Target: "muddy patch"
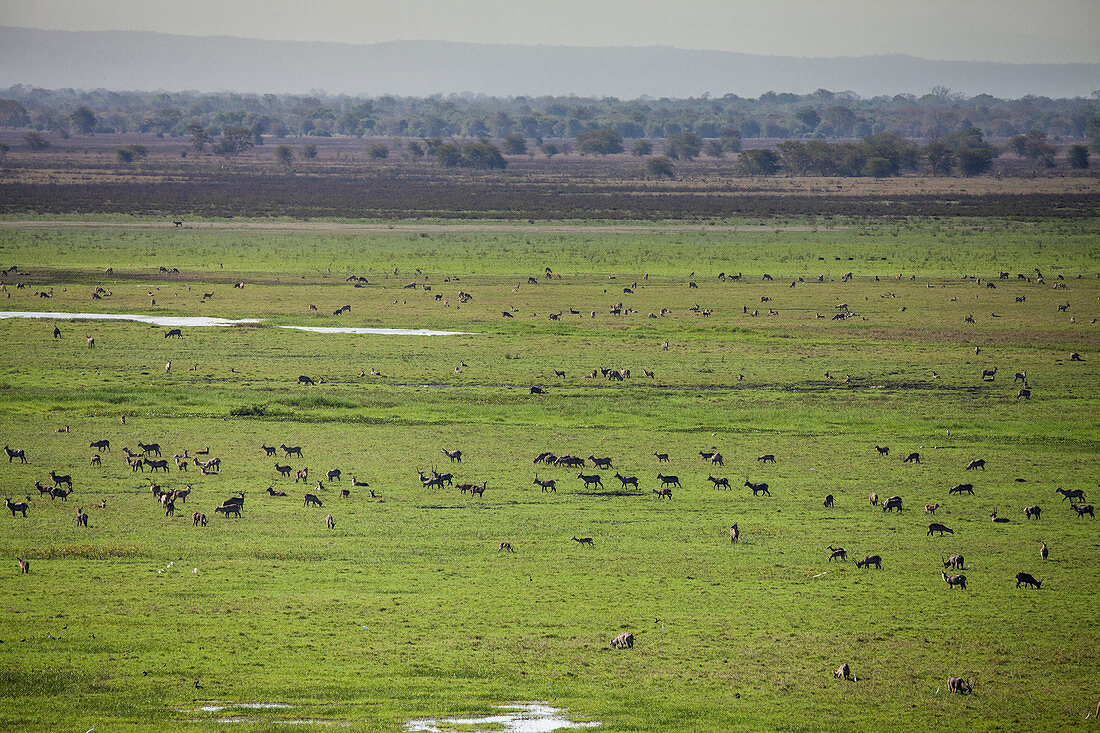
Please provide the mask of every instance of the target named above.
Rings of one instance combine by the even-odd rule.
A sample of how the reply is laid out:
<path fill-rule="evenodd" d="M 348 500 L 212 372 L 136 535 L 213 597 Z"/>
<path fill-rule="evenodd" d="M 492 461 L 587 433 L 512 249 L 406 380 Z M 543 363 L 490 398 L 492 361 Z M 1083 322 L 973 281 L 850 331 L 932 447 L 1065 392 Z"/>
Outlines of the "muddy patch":
<path fill-rule="evenodd" d="M 564 714 L 564 710 L 542 703 L 525 703 L 495 706 L 502 713 L 495 715 L 481 717 L 459 718 L 423 719 L 409 721 L 405 726 L 405 730 L 411 732 L 446 733 L 460 729 L 465 733 L 486 733 L 502 731 L 506 733 L 547 733 L 558 730 L 597 727 L 601 723 L 571 721 Z"/>

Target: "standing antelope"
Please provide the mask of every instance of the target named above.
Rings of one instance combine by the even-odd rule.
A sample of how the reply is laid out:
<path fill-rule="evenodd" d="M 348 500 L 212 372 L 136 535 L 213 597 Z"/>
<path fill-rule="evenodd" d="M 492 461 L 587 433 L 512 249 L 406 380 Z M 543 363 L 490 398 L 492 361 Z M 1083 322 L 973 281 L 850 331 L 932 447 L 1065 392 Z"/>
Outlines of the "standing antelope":
<path fill-rule="evenodd" d="M 572 539 L 582 545 L 589 545 L 589 546 L 593 545 L 593 539 L 590 537 L 586 537 L 578 538 L 573 535 Z"/>
<path fill-rule="evenodd" d="M 731 544 L 734 544 L 738 541 L 740 534 L 739 528 L 737 523 L 734 523 L 730 529 L 730 534 Z"/>
<path fill-rule="evenodd" d="M 962 589 L 966 589 L 966 575 L 954 575 L 948 576 L 945 572 L 941 570 L 941 575 L 944 581 L 948 584 L 949 588 L 953 590 L 956 586 Z"/>

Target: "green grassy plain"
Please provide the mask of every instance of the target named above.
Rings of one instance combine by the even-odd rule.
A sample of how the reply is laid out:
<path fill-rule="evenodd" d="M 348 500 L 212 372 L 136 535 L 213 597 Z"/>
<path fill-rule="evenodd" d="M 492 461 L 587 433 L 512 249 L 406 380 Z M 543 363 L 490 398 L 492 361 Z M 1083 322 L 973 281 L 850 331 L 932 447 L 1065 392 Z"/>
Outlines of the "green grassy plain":
<path fill-rule="evenodd" d="M 1061 730 L 1083 728 L 1096 700 L 1100 539 L 1094 520 L 1077 518 L 1054 488 L 1082 488 L 1095 500 L 1100 436 L 1100 241 L 1096 222 L 926 221 L 816 231 L 603 233 L 591 226 L 569 233 L 262 231 L 117 227 L 5 229 L 0 259 L 24 273 L 5 275 L 2 309 L 266 318 L 248 327 L 184 328 L 184 340 L 164 339 L 164 328 L 134 322 L 58 321 L 63 338 L 52 339 L 53 321 L 0 319 L 0 442 L 26 449 L 29 464 L 0 462 L 4 496 L 33 498 L 27 517 L 0 517 L 0 728 L 25 730 L 214 730 L 227 718 L 246 717 L 249 730 L 300 730 L 304 719 L 396 732 L 410 719 L 488 713 L 496 705 L 542 699 L 606 730 Z M 160 443 L 166 456 L 207 447 L 223 464 L 220 476 L 174 471 L 156 478 L 167 489 L 193 483 L 193 495 L 168 518 L 120 455 L 139 441 Z M 640 477 L 640 492 L 621 492 L 612 471 L 601 471 L 605 489 L 586 492 L 574 471 L 531 464 L 544 451 L 612 457 L 619 472 Z M 277 325 L 437 328 L 469 332 L 446 337 L 321 334 L 281 329 Z M 280 478 L 259 445 L 302 445 L 310 484 Z M 415 471 L 434 469 L 488 485 L 483 498 L 421 487 Z M 73 475 L 76 491 L 66 502 L 39 499 L 32 483 L 52 469 Z M 964 553 L 969 588 L 950 591 L 940 578 L 941 554 Z M 772 498 L 712 488 L 707 475 L 770 483 Z M 323 509 L 302 507 L 302 494 L 334 466 L 345 476 L 320 491 Z M 212 509 L 238 490 L 248 493 L 242 519 L 215 517 Z M 927 537 L 923 505 L 931 501 L 955 536 Z M 196 710 L 211 701 L 287 703 L 288 709 Z M 904 497 L 906 512 L 886 514 L 867 502 L 869 492 Z M 653 496 L 657 472 L 680 475 L 671 502 Z M 972 697 L 946 695 L 951 673 L 974 680 Z M 631 369 L 625 383 L 585 377 L 600 366 Z M 609 639 L 629 629 L 638 641 L 632 651 L 608 650 Z M 101 466 L 89 466 L 90 440 L 112 441 Z M 1014 588 L 1018 570 L 1044 580 L 1039 592 Z M 1018 400 L 1012 373 L 1025 370 L 1034 396 Z M 883 570 L 855 570 L 853 559 L 880 553 Z M 340 500 L 353 475 L 370 483 L 380 500 L 357 488 Z M 830 673 L 848 661 L 858 682 L 837 682 Z M 947 497 L 948 487 L 973 481 L 975 496 Z M 717 448 L 726 466 L 709 467 L 697 453 Z M 559 481 L 556 494 L 532 485 L 536 474 Z M 848 563 L 828 562 L 830 545 L 848 548 Z M 463 449 L 463 463 L 449 464 L 441 449 Z M 76 506 L 90 512 L 90 528 L 75 526 Z M 1042 505 L 1042 520 L 1024 520 L 1027 504 Z M 211 517 L 206 529 L 190 523 L 196 509 Z M 19 576 L 16 557 L 30 558 L 31 574 Z M 734 521 L 744 536 L 735 547 L 727 535 Z M 841 302 L 858 315 L 834 322 Z M 741 282 L 719 282 L 719 272 L 744 274 Z M 910 450 L 923 454 L 921 465 L 902 464 Z M 987 471 L 963 470 L 981 456 Z M 326 382 L 299 387 L 299 374 Z M 97 283 L 112 295 L 93 301 Z"/>

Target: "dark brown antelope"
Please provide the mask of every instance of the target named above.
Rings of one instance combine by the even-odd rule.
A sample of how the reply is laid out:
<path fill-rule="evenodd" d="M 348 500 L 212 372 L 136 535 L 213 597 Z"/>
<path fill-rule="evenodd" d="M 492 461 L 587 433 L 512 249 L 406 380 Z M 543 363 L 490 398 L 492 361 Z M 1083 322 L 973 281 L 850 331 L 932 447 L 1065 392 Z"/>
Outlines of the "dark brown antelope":
<path fill-rule="evenodd" d="M 533 484 L 540 486 L 543 492 L 556 492 L 556 483 L 554 479 L 542 480 L 538 478 L 537 473 Z"/>
<path fill-rule="evenodd" d="M 877 493 L 872 492 L 869 496 L 869 501 L 870 505 L 875 506 L 878 504 L 878 497 Z"/>
<path fill-rule="evenodd" d="M 498 552 L 503 551 L 507 551 L 514 554 L 514 549 L 510 543 L 506 541 L 499 543 Z"/>
<path fill-rule="evenodd" d="M 1041 519 L 1041 507 L 1037 505 L 1031 505 L 1024 508 L 1025 516 L 1028 519 Z"/>
<path fill-rule="evenodd" d="M 144 444 L 139 441 L 137 444 L 144 455 L 153 454 L 159 457 L 161 453 L 159 444 L 155 443 L 148 444 Z"/>
<path fill-rule="evenodd" d="M 106 439 L 91 442 L 89 447 L 101 452 L 104 448 L 110 453 L 110 441 Z"/>
<path fill-rule="evenodd" d="M 921 463 L 921 457 L 920 453 L 916 452 L 912 452 L 907 457 L 903 459 L 903 463 Z"/>
<path fill-rule="evenodd" d="M 964 492 L 968 493 L 973 496 L 974 490 L 973 484 L 967 483 L 959 484 L 949 489 L 949 494 L 960 494 Z"/>
<path fill-rule="evenodd" d="M 586 545 L 593 546 L 593 538 L 587 537 L 577 538 L 575 535 L 571 538 L 578 543 L 582 545 Z"/>
<path fill-rule="evenodd" d="M 5 498 L 5 506 L 11 511 L 13 518 L 17 512 L 20 512 L 25 519 L 26 513 L 29 507 L 27 503 L 23 502 L 13 503 L 9 498 Z"/>
<path fill-rule="evenodd" d="M 901 496 L 893 496 L 883 501 L 882 508 L 884 512 L 897 510 L 899 512 L 903 511 L 902 500 Z"/>
<path fill-rule="evenodd" d="M 198 526 L 200 525 L 204 527 L 207 526 L 207 518 L 205 514 L 198 512 L 194 512 L 192 516 L 193 526 Z"/>
<path fill-rule="evenodd" d="M 997 371 L 997 366 L 992 369 L 984 369 L 982 372 L 982 379 L 985 381 L 995 381 L 995 375 Z"/>
<path fill-rule="evenodd" d="M 1066 490 L 1059 486 L 1055 491 L 1063 496 L 1062 502 L 1064 502 L 1067 498 L 1071 500 L 1071 504 L 1080 501 L 1084 501 L 1085 497 L 1085 492 L 1081 489 Z"/>
<path fill-rule="evenodd" d="M 323 502 L 314 494 L 306 493 L 304 496 L 304 506 L 312 505 L 319 506 L 317 507 L 323 506 Z"/>
<path fill-rule="evenodd" d="M 669 454 L 665 453 L 659 453 L 655 452 L 654 455 L 657 459 L 659 463 L 664 462 L 669 462 Z"/>
<path fill-rule="evenodd" d="M 880 456 L 888 456 L 891 449 L 887 446 L 880 446 L 876 445 L 875 447 Z"/>
<path fill-rule="evenodd" d="M 584 488 L 597 485 L 603 488 L 601 477 L 598 475 L 584 475 L 583 473 L 579 473 L 577 477 L 581 479 L 584 483 Z"/>
<path fill-rule="evenodd" d="M 954 530 L 940 523 L 930 523 L 928 526 L 927 536 L 932 536 L 934 532 L 938 532 L 941 537 L 945 533 L 954 534 Z"/>
<path fill-rule="evenodd" d="M 17 561 L 19 566 L 21 574 L 25 574 L 29 573 L 29 561 L 20 557 Z"/>
<path fill-rule="evenodd" d="M 613 469 L 612 460 L 611 458 L 598 458 L 590 454 L 589 458 L 592 462 L 594 467 L 607 470 L 609 469 Z"/>
<path fill-rule="evenodd" d="M 826 508 L 831 508 L 834 502 L 834 498 L 832 494 L 828 494 L 825 498 L 822 505 Z"/>
<path fill-rule="evenodd" d="M 1094 518 L 1094 507 L 1090 504 L 1075 504 L 1071 506 L 1077 513 L 1078 517 L 1081 518 L 1086 514 Z"/>
<path fill-rule="evenodd" d="M 729 481 L 727 477 L 720 477 L 716 478 L 708 475 L 708 480 L 713 484 L 715 488 L 722 488 L 729 489 L 730 485 Z"/>
<path fill-rule="evenodd" d="M 925 504 L 925 513 L 930 515 L 934 515 L 936 511 L 940 506 L 940 504 L 937 503 L 933 504 Z"/>
<path fill-rule="evenodd" d="M 1041 559 L 1045 561 L 1049 558 L 1049 551 L 1047 543 L 1043 542 L 1040 551 Z"/>
<path fill-rule="evenodd" d="M 652 492 L 657 495 L 658 499 L 665 498 L 672 499 L 672 493 L 671 488 L 663 487 L 659 489 L 653 489 Z"/>
<path fill-rule="evenodd" d="M 169 472 L 169 465 L 166 459 L 151 460 L 146 458 L 147 459 L 143 459 L 145 464 L 150 467 L 151 471 L 163 470 L 165 473 Z"/>
<path fill-rule="evenodd" d="M 774 463 L 776 462 L 775 456 L 772 454 L 764 454 L 757 458 L 758 462 L 765 463 L 769 462 Z"/>
<path fill-rule="evenodd" d="M 949 692 L 964 695 L 972 693 L 972 685 L 962 678 L 954 676 L 949 676 L 947 682 L 947 687 Z"/>
<path fill-rule="evenodd" d="M 1024 572 L 1018 572 L 1015 576 L 1016 584 L 1016 588 L 1020 588 L 1021 583 L 1036 589 L 1041 589 L 1041 585 L 1042 581 L 1036 580 L 1031 574 Z"/>
<path fill-rule="evenodd" d="M 308 482 L 308 466 L 306 468 L 299 470 L 295 473 L 295 482 Z"/>
<path fill-rule="evenodd" d="M 962 589 L 966 589 L 966 579 L 965 575 L 952 575 L 948 576 L 944 571 L 941 571 L 941 575 L 944 581 L 948 584 L 949 588 L 953 590 L 956 586 Z"/>
<path fill-rule="evenodd" d="M 13 449 L 6 445 L 5 444 L 4 449 L 7 454 L 10 463 L 15 458 L 19 458 L 22 463 L 27 463 L 24 449 Z"/>
<path fill-rule="evenodd" d="M 285 444 L 281 444 L 280 447 L 284 452 L 285 456 L 288 457 L 292 455 L 297 455 L 300 459 L 302 456 L 302 451 L 301 447 L 297 446 L 286 446 Z"/>
<path fill-rule="evenodd" d="M 284 492 L 280 491 L 275 491 L 273 484 L 268 486 L 266 490 L 269 496 L 274 497 L 284 497 L 288 495 Z"/>
<path fill-rule="evenodd" d="M 341 499 L 346 499 L 350 497 L 350 489 L 344 488 L 340 490 L 339 495 Z"/>
<path fill-rule="evenodd" d="M 335 521 L 331 514 L 327 514 L 325 519 L 326 525 L 330 530 L 335 528 Z"/>
<path fill-rule="evenodd" d="M 482 497 L 486 488 L 487 482 L 483 481 L 482 485 L 471 485 L 470 491 L 471 497 L 475 496 Z"/>
<path fill-rule="evenodd" d="M 963 555 L 955 553 L 946 559 L 941 558 L 944 569 L 952 568 L 957 569 L 962 569 L 964 566 L 964 559 Z"/>
<path fill-rule="evenodd" d="M 280 465 L 275 462 L 275 469 L 283 476 L 289 478 L 293 468 L 289 465 Z"/>
<path fill-rule="evenodd" d="M 277 448 L 273 446 L 269 447 L 264 444 L 262 444 L 260 449 L 264 450 L 267 456 L 275 456 Z"/>
<path fill-rule="evenodd" d="M 974 459 L 967 465 L 965 470 L 972 470 L 980 468 L 980 469 L 985 470 L 986 461 L 983 459 Z"/>
<path fill-rule="evenodd" d="M 828 548 L 831 552 L 830 561 L 837 559 L 842 561 L 846 561 L 847 552 L 845 548 L 835 548 L 830 545 Z"/>
<path fill-rule="evenodd" d="M 456 450 L 450 451 L 446 449 L 442 449 L 442 453 L 449 458 L 451 462 L 462 462 L 462 450 Z"/>
<path fill-rule="evenodd" d="M 330 470 L 326 474 L 326 479 L 331 482 L 335 480 L 341 480 L 341 476 L 342 474 L 340 470 L 335 468 Z"/>
<path fill-rule="evenodd" d="M 228 518 L 231 515 L 239 518 L 241 517 L 242 509 L 241 505 L 235 504 L 217 506 L 214 510 L 215 514 L 221 513 Z"/>
<path fill-rule="evenodd" d="M 862 569 L 871 565 L 875 565 L 877 569 L 881 569 L 882 558 L 877 555 L 870 555 L 863 558 L 863 559 L 856 562 L 856 567 Z"/>
<path fill-rule="evenodd" d="M 731 544 L 735 544 L 739 539 L 740 533 L 737 523 L 734 523 L 730 529 L 730 534 Z"/>
<path fill-rule="evenodd" d="M 990 514 L 990 518 L 993 523 L 1008 523 L 1011 521 L 1007 518 L 1002 518 L 997 516 L 997 511 L 995 510 Z"/>
<path fill-rule="evenodd" d="M 678 477 L 673 475 L 667 476 L 661 474 L 657 474 L 657 479 L 662 482 L 662 487 L 666 487 L 674 485 L 682 488 Z"/>
<path fill-rule="evenodd" d="M 49 475 L 55 487 L 57 486 L 66 485 L 71 489 L 72 487 L 72 479 L 70 475 L 57 475 L 52 469 L 49 473 Z"/>
<path fill-rule="evenodd" d="M 753 483 L 746 480 L 743 485 L 753 491 L 754 498 L 760 494 L 771 496 L 768 483 Z"/>

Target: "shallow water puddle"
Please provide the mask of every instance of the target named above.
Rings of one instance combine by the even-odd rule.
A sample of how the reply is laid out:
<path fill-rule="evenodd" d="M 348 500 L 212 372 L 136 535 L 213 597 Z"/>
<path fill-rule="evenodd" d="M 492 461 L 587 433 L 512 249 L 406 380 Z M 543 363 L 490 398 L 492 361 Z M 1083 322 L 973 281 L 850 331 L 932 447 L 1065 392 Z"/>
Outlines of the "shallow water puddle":
<path fill-rule="evenodd" d="M 18 311 L 0 311 L 0 319 L 11 318 L 32 318 L 58 320 L 120 320 L 133 321 L 167 327 L 196 327 L 227 326 L 262 323 L 264 319 L 228 319 L 212 317 L 152 316 L 137 314 L 79 313 Z M 320 333 L 429 336 L 474 335 L 467 332 L 441 331 L 426 329 L 414 329 L 359 327 L 326 327 L 277 325 L 278 328 Z"/>
<path fill-rule="evenodd" d="M 212 704 L 201 706 L 196 710 L 207 712 L 217 712 L 232 708 L 261 709 L 270 709 L 291 708 L 291 705 L 283 703 L 223 703 L 219 704 Z"/>
<path fill-rule="evenodd" d="M 563 715 L 564 711 L 541 702 L 493 706 L 502 711 L 511 711 L 496 715 L 477 718 L 454 718 L 413 720 L 406 723 L 405 730 L 410 732 L 423 731 L 430 733 L 445 733 L 462 726 L 463 733 L 486 733 L 500 731 L 508 733 L 545 733 L 561 729 L 589 728 L 599 726 L 600 722 L 583 722 L 571 721 Z M 492 728 L 479 728 L 475 726 L 492 726 Z"/>

